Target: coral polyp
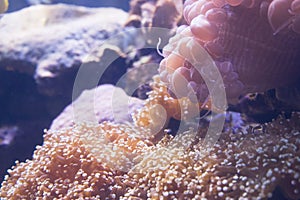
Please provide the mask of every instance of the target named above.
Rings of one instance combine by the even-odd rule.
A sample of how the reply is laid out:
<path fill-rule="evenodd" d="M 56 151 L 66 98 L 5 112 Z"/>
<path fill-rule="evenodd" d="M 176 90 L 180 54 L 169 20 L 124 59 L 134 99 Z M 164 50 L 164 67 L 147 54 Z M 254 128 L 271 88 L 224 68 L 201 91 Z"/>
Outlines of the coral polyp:
<path fill-rule="evenodd" d="M 232 107 L 245 98 L 252 102 L 265 91 L 276 89 L 277 95 L 299 105 L 300 56 L 299 0 L 132 0 L 128 21 L 123 20 L 127 13 L 108 9 L 91 9 L 81 8 L 78 17 L 80 23 L 87 19 L 93 22 L 99 11 L 103 17 L 102 29 L 92 29 L 92 26 L 77 27 L 67 6 L 58 5 L 63 11 L 50 7 L 62 18 L 66 17 L 68 24 L 74 25 L 70 36 L 60 38 L 59 34 L 51 36 L 59 41 L 80 41 L 80 48 L 89 49 L 84 43 L 86 39 L 90 45 L 105 38 L 112 38 L 111 42 L 122 46 L 105 45 L 89 60 L 84 60 L 87 65 L 79 67 L 74 55 L 80 54 L 75 47 L 67 45 L 67 63 L 72 65 L 72 74 L 83 73 L 82 82 L 89 82 L 92 75 L 102 74 L 107 68 L 103 68 L 110 58 L 108 53 L 112 51 L 117 56 L 110 66 L 123 67 L 109 73 L 115 78 L 116 71 L 125 71 L 129 64 L 127 92 L 141 92 L 147 99 L 143 100 L 127 96 L 122 89 L 111 85 L 95 86 L 84 87 L 74 84 L 76 98 L 52 123 L 49 130 L 44 131 L 43 144 L 37 145 L 32 157 L 22 162 L 17 161 L 8 171 L 1 185 L 0 194 L 1 199 L 140 199 L 218 199 L 222 200 L 247 199 L 272 199 L 285 198 L 293 200 L 300 200 L 300 112 L 293 108 L 286 113 L 282 113 L 272 120 L 259 123 L 239 113 L 227 112 L 227 101 Z M 163 41 L 174 33 L 161 53 L 159 49 L 139 47 L 157 42 L 158 36 L 154 35 L 156 25 L 166 29 Z M 52 86 L 50 79 L 45 79 L 53 76 L 62 68 L 54 63 L 42 62 L 47 75 L 42 80 Z M 4 127 L 2 143 L 8 145 L 14 142 L 7 133 L 20 132 L 18 126 L 8 126 L 13 128 Z M 44 51 L 31 53 L 31 49 L 21 43 L 35 65 L 41 64 L 35 53 L 41 58 L 45 58 Z M 59 29 L 63 20 L 47 20 L 47 30 L 59 30 L 55 24 L 59 21 Z M 137 30 L 132 27 L 141 28 L 136 35 L 127 31 L 120 38 L 112 33 L 122 30 Z M 51 110 L 59 99 L 53 96 L 48 99 L 47 109 Z M 148 67 L 157 67 L 158 71 L 151 83 Z M 0 85 L 0 98 L 11 92 Z M 138 76 L 142 76 L 144 85 L 135 87 Z M 119 12 L 123 16 L 119 23 L 112 23 Z M 104 24 L 106 12 L 109 14 L 108 25 Z M 63 58 L 54 56 L 56 61 L 63 62 Z M 110 22 L 115 28 L 108 33 Z M 19 53 L 14 58 L 19 65 Z M 51 45 L 51 56 L 55 48 L 50 41 Z M 39 77 L 41 70 L 37 70 L 35 77 Z M 49 6 L 39 6 L 46 11 Z M 84 39 L 78 38 L 78 30 Z M 121 79 L 116 84 L 127 82 Z M 141 43 L 142 34 L 146 39 Z M 58 44 L 61 48 L 66 49 L 64 45 Z M 86 68 L 89 73 L 80 71 Z M 162 55 L 162 59 L 158 56 L 157 51 Z M 209 111 L 203 116 L 203 110 Z M 127 48 L 134 52 L 126 52 Z M 5 86 L 7 82 L 0 80 Z M 19 118 L 24 118 L 21 112 Z M 68 76 L 69 81 L 74 79 Z"/>

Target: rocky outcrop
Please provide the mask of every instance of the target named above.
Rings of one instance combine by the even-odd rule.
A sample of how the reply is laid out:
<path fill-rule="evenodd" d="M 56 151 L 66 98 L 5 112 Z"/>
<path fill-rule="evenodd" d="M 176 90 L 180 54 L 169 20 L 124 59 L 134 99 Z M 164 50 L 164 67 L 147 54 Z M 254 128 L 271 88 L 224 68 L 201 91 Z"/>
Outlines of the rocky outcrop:
<path fill-rule="evenodd" d="M 33 6 L 22 10 L 18 12 L 5 15 L 1 20 L 0 25 L 1 29 L 0 34 L 0 38 L 5 38 L 0 45 L 0 69 L 4 70 L 15 71 L 32 75 L 35 79 L 41 92 L 50 95 L 56 95 L 65 91 L 71 87 L 70 83 L 76 72 L 85 59 L 92 61 L 98 59 L 102 55 L 97 56 L 93 51 L 105 43 L 111 36 L 115 35 L 122 30 L 122 25 L 127 18 L 127 13 L 121 10 L 113 8 L 89 8 L 60 4 L 47 6 L 43 5 Z"/>

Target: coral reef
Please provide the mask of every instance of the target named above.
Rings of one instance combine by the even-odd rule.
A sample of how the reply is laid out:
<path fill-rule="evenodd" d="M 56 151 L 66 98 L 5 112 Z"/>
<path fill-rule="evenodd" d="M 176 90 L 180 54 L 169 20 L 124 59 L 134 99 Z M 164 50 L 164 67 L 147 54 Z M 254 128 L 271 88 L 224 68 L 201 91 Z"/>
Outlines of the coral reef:
<path fill-rule="evenodd" d="M 201 138 L 189 149 L 181 148 L 184 143 L 191 140 L 188 133 L 182 136 L 176 136 L 169 145 L 161 147 L 156 146 L 156 149 L 140 163 L 129 173 L 133 179 L 137 182 L 138 186 L 130 189 L 126 196 L 136 196 L 141 198 L 166 199 L 180 198 L 187 199 L 235 199 L 239 198 L 254 199 L 266 199 L 272 197 L 272 193 L 276 187 L 280 188 L 283 194 L 290 199 L 299 199 L 300 195 L 299 191 L 300 181 L 299 175 L 300 170 L 299 131 L 299 114 L 295 114 L 289 121 L 281 118 L 252 130 L 247 133 L 232 134 L 229 132 L 223 132 L 218 142 L 208 154 L 201 144 Z"/>
<path fill-rule="evenodd" d="M 122 179 L 122 171 L 114 169 L 113 166 L 118 166 L 123 167 L 133 159 L 135 155 L 141 153 L 143 147 L 149 145 L 136 134 L 143 132 L 136 129 L 132 129 L 128 126 L 115 125 L 107 123 L 104 123 L 99 126 L 87 125 L 82 125 L 61 131 L 55 131 L 46 133 L 43 147 L 39 146 L 35 152 L 32 160 L 25 163 L 17 163 L 17 165 L 10 173 L 14 178 L 7 182 L 3 182 L 3 186 L 1 190 L 1 197 L 11 199 L 34 199 L 39 197 L 48 198 L 72 199 L 85 198 L 95 199 L 112 198 L 116 198 L 125 192 L 123 185 L 127 182 Z M 117 148 L 117 152 L 112 150 Z M 110 164 L 104 161 L 109 161 L 111 165 Z M 117 153 L 116 155 L 110 153 Z"/>
<path fill-rule="evenodd" d="M 139 128 L 131 124 L 117 124 L 109 122 L 105 122 L 99 125 L 78 124 L 74 127 L 58 131 L 48 131 L 45 135 L 45 141 L 43 145 L 37 147 L 32 160 L 28 160 L 24 163 L 17 163 L 9 173 L 2 185 L 0 194 L 2 198 L 12 199 L 55 198 L 65 199 L 69 198 L 112 199 L 150 198 L 155 199 L 189 198 L 228 199 L 244 198 L 265 199 L 272 197 L 274 190 L 279 188 L 282 194 L 289 199 L 300 199 L 300 176 L 299 123 L 300 113 L 294 113 L 290 119 L 278 118 L 272 122 L 255 126 L 248 125 L 248 132 L 241 132 L 233 134 L 229 123 L 225 125 L 225 130 L 212 150 L 208 153 L 203 145 L 201 134 L 206 131 L 203 127 L 196 132 L 191 130 L 173 137 L 167 136 L 157 143 L 152 142 L 153 138 L 149 129 Z"/>
<path fill-rule="evenodd" d="M 148 97 L 145 102 L 144 106 L 132 115 L 134 121 L 137 126 L 141 127 L 145 127 L 149 129 L 157 138 L 161 138 L 164 134 L 164 129 L 168 125 L 171 118 L 178 120 L 186 120 L 199 115 L 199 114 L 203 109 L 207 110 L 212 109 L 210 101 L 206 102 L 205 104 L 195 103 L 191 102 L 188 98 L 175 99 L 168 93 L 168 89 L 165 84 L 162 83 L 159 76 L 155 75 L 150 85 L 152 89 L 148 94 Z"/>
<path fill-rule="evenodd" d="M 299 82 L 299 69 L 300 36 L 297 30 L 299 16 L 296 10 L 297 1 L 263 1 L 259 0 L 241 1 L 190 0 L 185 1 L 183 14 L 188 24 L 180 27 L 175 35 L 164 49 L 164 53 L 165 59 L 161 63 L 160 72 L 163 81 L 167 83 L 170 90 L 178 96 L 189 96 L 191 92 L 196 94 L 198 101 L 203 102 L 208 95 L 208 91 L 203 79 L 203 75 L 209 75 L 208 71 L 199 66 L 199 69 L 191 65 L 191 61 L 203 66 L 207 63 L 201 63 L 203 57 L 207 55 L 199 52 L 196 46 L 201 45 L 209 54 L 214 61 L 222 76 L 229 103 L 234 104 L 238 103 L 238 98 L 252 92 L 262 92 L 274 88 L 284 88 L 291 87 L 295 88 Z M 187 83 L 177 84 L 180 76 L 184 77 Z M 296 92 L 295 99 L 299 96 Z M 285 98 L 288 100 L 294 98 Z M 215 87 L 222 87 L 218 85 Z"/>
<path fill-rule="evenodd" d="M 240 113 L 228 113 L 222 132 L 213 132 L 218 137 L 215 145 L 208 146 L 207 137 L 212 122 L 223 116 L 223 109 L 213 104 L 215 97 L 209 94 L 204 75 L 219 89 L 224 87 L 214 76 L 214 66 L 220 72 L 229 103 L 235 104 L 244 99 L 253 99 L 248 93 L 265 91 L 276 87 L 277 96 L 285 100 L 292 99 L 293 104 L 300 105 L 297 100 L 299 76 L 299 24 L 298 0 L 186 0 L 183 6 L 182 0 L 133 0 L 125 28 L 123 26 L 128 15 L 122 11 L 114 9 L 96 9 L 61 5 L 37 6 L 4 16 L 0 24 L 4 28 L 0 32 L 0 36 L 8 39 L 0 44 L 0 77 L 7 73 L 21 74 L 36 81 L 40 93 L 47 94 L 46 105 L 30 98 L 15 97 L 36 104 L 33 126 L 38 122 L 36 118 L 53 116 L 58 110 L 49 98 L 64 92 L 70 98 L 72 89 L 64 82 L 73 83 L 80 64 L 90 75 L 99 73 L 111 81 L 119 78 L 127 70 L 124 63 L 111 63 L 118 68 L 110 68 L 108 77 L 102 74 L 112 52 L 116 57 L 129 58 L 126 63 L 133 66 L 128 72 L 127 89 L 136 89 L 136 77 L 142 76 L 141 80 L 149 84 L 149 77 L 153 75 L 152 68 L 147 69 L 149 64 L 161 61 L 152 51 L 138 49 L 145 44 L 156 43 L 156 38 L 151 35 L 157 26 L 166 29 L 165 38 L 160 38 L 164 43 L 178 24 L 187 24 L 178 28 L 176 34 L 163 49 L 164 58 L 160 64 L 159 75 L 154 77 L 145 101 L 130 97 L 120 88 L 110 85 L 104 85 L 85 91 L 80 95 L 83 89 L 74 83 L 73 98 L 77 97 L 52 123 L 49 130 L 45 131 L 43 144 L 37 146 L 32 158 L 23 162 L 16 161 L 1 184 L 0 199 L 195 199 L 276 199 L 278 195 L 288 199 L 300 199 L 300 113 L 290 108 L 290 112 L 265 123 L 256 123 L 242 118 Z M 0 143 L 14 142 L 6 133 L 19 137 L 19 126 L 2 126 L 6 122 L 0 118 Z M 173 118 L 189 128 L 173 133 L 169 122 Z M 0 97 L 6 97 L 9 90 L 6 82 L 0 79 Z M 209 110 L 220 114 L 201 116 L 201 110 Z M 27 106 L 21 106 L 22 110 L 20 115 L 29 112 Z M 20 18 L 24 18 L 17 26 L 11 25 Z M 135 32 L 130 26 L 141 28 L 141 32 Z M 84 76 L 84 81 L 91 82 L 91 76 Z M 197 120 L 196 125 L 189 121 L 190 117 Z M 269 106 L 278 105 L 276 101 L 271 101 Z M 7 105 L 17 106 L 18 102 Z M 144 41 L 137 40 L 142 35 Z M 31 135 L 24 134 L 29 140 Z M 289 86 L 291 90 L 283 90 Z M 261 104 L 253 106 L 259 108 Z"/>

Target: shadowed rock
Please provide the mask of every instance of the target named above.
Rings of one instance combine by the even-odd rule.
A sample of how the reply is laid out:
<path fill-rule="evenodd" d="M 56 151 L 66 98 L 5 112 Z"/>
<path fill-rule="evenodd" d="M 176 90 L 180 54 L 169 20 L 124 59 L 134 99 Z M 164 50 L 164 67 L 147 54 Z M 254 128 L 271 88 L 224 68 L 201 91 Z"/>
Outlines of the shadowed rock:
<path fill-rule="evenodd" d="M 38 85 L 40 91 L 45 94 L 52 95 L 61 93 L 71 86 L 69 83 L 75 75 L 76 71 L 85 60 L 94 61 L 103 56 L 91 51 L 98 48 L 110 37 L 116 34 L 123 29 L 122 25 L 127 18 L 127 13 L 121 10 L 113 8 L 89 8 L 60 4 L 55 5 L 41 5 L 29 7 L 17 12 L 5 15 L 0 22 L 0 37 L 5 39 L 1 40 L 0 49 L 0 69 L 16 71 L 33 75 Z"/>

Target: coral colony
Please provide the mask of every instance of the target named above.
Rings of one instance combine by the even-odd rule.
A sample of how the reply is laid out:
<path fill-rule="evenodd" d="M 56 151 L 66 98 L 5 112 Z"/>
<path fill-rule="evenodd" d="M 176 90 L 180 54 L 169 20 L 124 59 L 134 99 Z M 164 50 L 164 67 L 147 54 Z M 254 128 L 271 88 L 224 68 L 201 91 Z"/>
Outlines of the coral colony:
<path fill-rule="evenodd" d="M 299 22 L 299 0 L 189 0 L 183 1 L 161 0 L 153 1 L 133 0 L 126 26 L 150 27 L 162 21 L 164 11 L 172 14 L 160 25 L 175 29 L 179 25 L 175 34 L 163 49 L 163 58 L 159 65 L 158 73 L 150 85 L 152 89 L 142 108 L 133 113 L 133 122 L 121 123 L 104 121 L 99 124 L 78 124 L 65 128 L 45 131 L 43 145 L 36 147 L 32 159 L 21 162 L 16 161 L 16 165 L 11 168 L 1 185 L 0 196 L 5 199 L 231 199 L 269 199 L 275 198 L 300 199 L 300 114 L 295 110 L 288 116 L 280 115 L 271 121 L 263 123 L 255 123 L 245 120 L 238 124 L 233 124 L 235 120 L 226 120 L 221 134 L 215 145 L 206 154 L 205 135 L 208 129 L 207 123 L 201 122 L 197 129 L 190 129 L 171 135 L 167 133 L 171 119 L 182 120 L 197 116 L 201 110 L 218 110 L 213 104 L 207 87 L 202 77 L 202 73 L 210 77 L 206 67 L 199 70 L 192 64 L 199 63 L 203 64 L 203 56 L 209 53 L 225 84 L 214 87 L 224 87 L 228 102 L 232 105 L 238 104 L 239 98 L 249 93 L 262 92 L 275 88 L 277 93 L 284 88 L 297 86 L 299 82 L 299 55 L 300 51 Z M 180 3 L 184 11 L 179 11 Z"/>

